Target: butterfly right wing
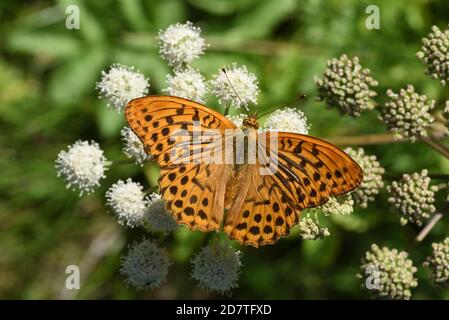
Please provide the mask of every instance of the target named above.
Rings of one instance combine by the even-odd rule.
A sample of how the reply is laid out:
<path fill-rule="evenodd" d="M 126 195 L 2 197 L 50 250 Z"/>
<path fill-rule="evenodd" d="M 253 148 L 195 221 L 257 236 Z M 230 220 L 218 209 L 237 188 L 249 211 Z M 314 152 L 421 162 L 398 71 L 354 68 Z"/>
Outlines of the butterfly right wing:
<path fill-rule="evenodd" d="M 233 239 L 238 240 L 241 244 L 259 246 L 276 242 L 280 237 L 288 234 L 290 230 L 298 221 L 298 217 L 302 209 L 308 208 L 324 204 L 330 197 L 349 192 L 358 186 L 362 180 L 362 172 L 360 167 L 345 153 L 331 144 L 320 139 L 308 136 L 290 133 L 275 132 L 258 139 L 259 148 L 267 152 L 261 154 L 257 164 L 248 165 L 241 174 L 241 181 L 237 181 L 238 189 L 234 191 L 237 197 L 226 218 L 224 231 Z M 265 168 L 267 163 L 274 169 L 272 174 L 262 175 L 260 169 Z M 272 150 L 267 142 L 272 138 L 277 140 L 277 150 Z"/>

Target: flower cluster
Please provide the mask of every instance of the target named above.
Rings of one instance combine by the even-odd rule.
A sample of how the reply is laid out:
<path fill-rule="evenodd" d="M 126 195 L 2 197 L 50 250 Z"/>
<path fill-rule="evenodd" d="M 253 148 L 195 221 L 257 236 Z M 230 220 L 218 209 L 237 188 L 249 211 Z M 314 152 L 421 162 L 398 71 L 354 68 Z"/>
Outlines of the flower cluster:
<path fill-rule="evenodd" d="M 170 26 L 165 30 L 160 30 L 159 35 L 158 33 L 159 48 L 160 55 L 168 62 L 168 64 L 174 67 L 179 67 L 183 64 L 188 64 L 203 54 L 206 48 L 205 40 L 201 36 L 201 29 L 188 21 L 184 24 L 178 23 Z"/>
<path fill-rule="evenodd" d="M 348 114 L 352 116 L 359 116 L 363 110 L 372 110 L 375 106 L 371 99 L 378 94 L 372 88 L 377 86 L 378 82 L 371 77 L 369 69 L 365 69 L 360 65 L 358 57 L 350 58 L 346 55 L 342 55 L 339 59 L 335 58 L 327 62 L 327 68 L 324 73 L 322 79 L 317 78 L 315 81 L 318 89 L 318 99 L 325 102 L 330 107 L 337 107 L 342 114 Z"/>
<path fill-rule="evenodd" d="M 121 225 L 125 225 L 132 228 L 142 224 L 144 215 L 146 210 L 146 204 L 144 198 L 143 187 L 138 183 L 134 182 L 129 178 L 125 181 L 120 180 L 109 188 L 109 189 L 106 193 L 107 204 L 111 207 L 114 214 L 117 217 L 118 221 Z"/>
<path fill-rule="evenodd" d="M 398 139 L 407 139 L 414 143 L 419 136 L 427 136 L 427 130 L 434 120 L 433 116 L 430 114 L 430 110 L 434 108 L 435 100 L 428 100 L 427 96 L 416 93 L 414 88 L 412 85 L 408 85 L 406 89 L 401 89 L 398 95 L 391 90 L 387 90 L 387 94 L 389 99 L 381 110 L 380 120 L 386 124 L 388 130 Z"/>
<path fill-rule="evenodd" d="M 386 247 L 380 248 L 375 244 L 371 244 L 371 250 L 365 253 L 365 257 L 361 261 L 361 273 L 357 276 L 363 279 L 362 286 L 369 290 L 371 290 L 379 296 L 391 299 L 403 299 L 407 300 L 411 298 L 411 289 L 417 286 L 417 279 L 413 276 L 417 272 L 417 268 L 413 264 L 412 260 L 408 259 L 408 253 L 403 251 L 399 252 L 395 249 L 390 249 Z"/>
<path fill-rule="evenodd" d="M 241 253 L 232 249 L 229 245 L 222 244 L 217 241 L 207 246 L 202 248 L 200 252 L 195 255 L 191 262 L 192 264 L 192 270 L 191 277 L 199 282 L 200 286 L 212 291 L 216 291 L 222 294 L 229 292 L 233 288 L 238 287 L 238 278 L 240 274 L 241 264 Z"/>
<path fill-rule="evenodd" d="M 207 89 L 204 77 L 196 70 L 189 67 L 184 69 L 177 69 L 174 71 L 174 75 L 167 75 L 167 87 L 164 89 L 162 91 L 170 95 L 184 98 L 192 100 L 200 103 L 204 103 L 204 97 L 207 91 Z"/>
<path fill-rule="evenodd" d="M 332 197 L 323 205 L 316 208 L 315 210 L 320 210 L 325 216 L 336 215 L 349 215 L 353 213 L 354 207 L 354 201 L 350 194 L 346 194 L 336 197 Z"/>
<path fill-rule="evenodd" d="M 449 28 L 443 31 L 442 31 L 436 26 L 432 26 L 431 31 L 426 38 L 422 39 L 423 45 L 421 50 L 417 52 L 417 56 L 421 61 L 427 65 L 426 73 L 434 79 L 440 79 L 441 84 L 444 85 L 449 81 Z"/>
<path fill-rule="evenodd" d="M 105 98 L 108 102 L 108 106 L 114 107 L 119 112 L 121 112 L 129 101 L 136 98 L 144 96 L 148 93 L 149 85 L 148 79 L 145 78 L 144 75 L 137 71 L 132 67 L 119 64 L 113 64 L 108 72 L 102 71 L 101 81 L 97 82 L 96 87 L 99 91 L 100 98 Z"/>
<path fill-rule="evenodd" d="M 151 158 L 145 151 L 143 144 L 133 131 L 129 127 L 125 127 L 121 130 L 121 134 L 123 145 L 123 152 L 128 158 L 134 159 L 135 163 L 142 166 L 144 162 Z"/>
<path fill-rule="evenodd" d="M 177 223 L 171 215 L 167 212 L 164 200 L 162 199 L 161 195 L 155 193 L 151 193 L 147 198 L 147 207 L 144 218 L 144 221 L 148 223 L 149 227 L 153 230 L 160 232 L 167 233 L 171 232 L 177 229 L 178 226 Z"/>
<path fill-rule="evenodd" d="M 225 73 L 221 68 L 218 73 L 219 74 L 214 75 L 212 80 L 209 81 L 210 92 L 217 97 L 220 104 L 227 106 L 231 106 L 236 108 L 240 107 L 243 102 L 246 106 L 249 102 L 256 104 L 259 91 L 258 86 L 258 81 L 256 76 L 247 70 L 246 66 L 238 67 L 234 62 L 234 64 L 224 67 Z"/>
<path fill-rule="evenodd" d="M 68 151 L 61 151 L 58 155 L 55 164 L 57 171 L 57 176 L 63 177 L 66 182 L 67 188 L 80 189 L 80 197 L 84 193 L 91 193 L 96 186 L 98 188 L 100 179 L 104 178 L 107 162 L 102 150 L 96 142 L 92 141 L 91 142 L 78 140 L 72 145 L 68 147 Z"/>
<path fill-rule="evenodd" d="M 121 267 L 120 272 L 126 277 L 125 281 L 139 290 L 144 290 L 153 289 L 159 287 L 166 282 L 168 271 L 171 264 L 168 257 L 167 253 L 150 240 L 145 240 L 139 243 L 133 243 L 129 248 L 127 255 L 121 258 Z"/>
<path fill-rule="evenodd" d="M 298 224 L 299 230 L 299 235 L 302 239 L 307 240 L 312 240 L 323 239 L 330 235 L 328 228 L 320 225 L 318 220 L 315 214 L 314 219 L 310 213 L 306 213 L 300 220 Z"/>
<path fill-rule="evenodd" d="M 434 283 L 440 286 L 445 287 L 449 286 L 449 237 L 440 243 L 432 243 L 432 255 L 428 257 L 424 263 L 424 266 L 429 267 L 432 272 L 432 276 Z"/>
<path fill-rule="evenodd" d="M 384 185 L 382 180 L 382 176 L 385 172 L 384 168 L 380 164 L 377 160 L 377 157 L 374 155 L 366 155 L 364 150 L 361 147 L 355 150 L 351 148 L 346 148 L 345 151 L 362 169 L 363 175 L 363 180 L 361 184 L 352 194 L 355 204 L 361 207 L 366 208 L 369 201 L 374 201 L 375 197 L 379 192 Z"/>
<path fill-rule="evenodd" d="M 434 200 L 434 195 L 438 188 L 437 186 L 430 186 L 430 179 L 428 176 L 427 170 L 423 170 L 419 173 L 409 174 L 403 174 L 401 181 L 393 181 L 391 185 L 387 186 L 387 190 L 391 195 L 388 199 L 389 202 L 393 207 L 401 216 L 400 222 L 403 226 L 408 222 L 421 226 L 425 220 L 429 218 L 430 214 L 435 211 Z"/>
<path fill-rule="evenodd" d="M 302 134 L 308 134 L 310 126 L 307 122 L 307 119 L 303 112 L 299 110 L 291 108 L 285 108 L 278 110 L 269 116 L 266 121 L 263 129 L 271 131 L 281 131 L 297 133 Z"/>

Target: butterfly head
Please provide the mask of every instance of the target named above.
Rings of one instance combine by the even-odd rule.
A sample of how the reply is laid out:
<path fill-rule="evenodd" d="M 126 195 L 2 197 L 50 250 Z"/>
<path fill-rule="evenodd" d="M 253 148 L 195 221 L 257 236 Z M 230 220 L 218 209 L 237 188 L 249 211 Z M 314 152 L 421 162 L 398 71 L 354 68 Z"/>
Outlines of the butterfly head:
<path fill-rule="evenodd" d="M 245 128 L 252 129 L 258 129 L 259 127 L 259 125 L 257 121 L 257 116 L 255 115 L 250 115 L 249 117 L 243 120 L 243 125 Z"/>

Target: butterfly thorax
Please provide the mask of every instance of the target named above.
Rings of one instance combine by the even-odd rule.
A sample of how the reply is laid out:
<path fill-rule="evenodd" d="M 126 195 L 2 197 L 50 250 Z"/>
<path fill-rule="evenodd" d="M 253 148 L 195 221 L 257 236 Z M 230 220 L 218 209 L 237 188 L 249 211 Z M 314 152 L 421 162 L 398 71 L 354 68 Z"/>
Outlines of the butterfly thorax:
<path fill-rule="evenodd" d="M 257 119 L 255 115 L 253 115 L 243 120 L 243 127 L 248 128 L 254 129 L 258 129 L 259 127 L 259 123 L 258 125 Z"/>

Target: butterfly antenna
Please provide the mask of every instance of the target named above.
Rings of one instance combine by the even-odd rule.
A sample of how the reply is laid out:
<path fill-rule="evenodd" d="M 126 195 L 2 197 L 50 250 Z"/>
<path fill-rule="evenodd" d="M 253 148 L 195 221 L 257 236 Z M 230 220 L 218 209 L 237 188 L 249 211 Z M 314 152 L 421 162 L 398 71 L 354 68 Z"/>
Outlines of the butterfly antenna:
<path fill-rule="evenodd" d="M 260 118 L 278 110 L 285 107 L 286 106 L 282 106 L 278 107 L 274 109 L 257 116 L 257 119 L 261 119 Z M 302 95 L 296 99 L 293 103 L 299 102 L 306 98 L 306 95 L 304 94 Z M 293 104 L 291 103 L 287 105 Z"/>
<path fill-rule="evenodd" d="M 229 84 L 240 101 L 241 104 L 245 110 L 248 115 L 249 115 L 249 109 L 248 107 L 243 101 L 236 90 L 232 84 L 232 83 L 229 78 L 225 68 L 223 68 L 221 69 L 225 76 Z"/>

